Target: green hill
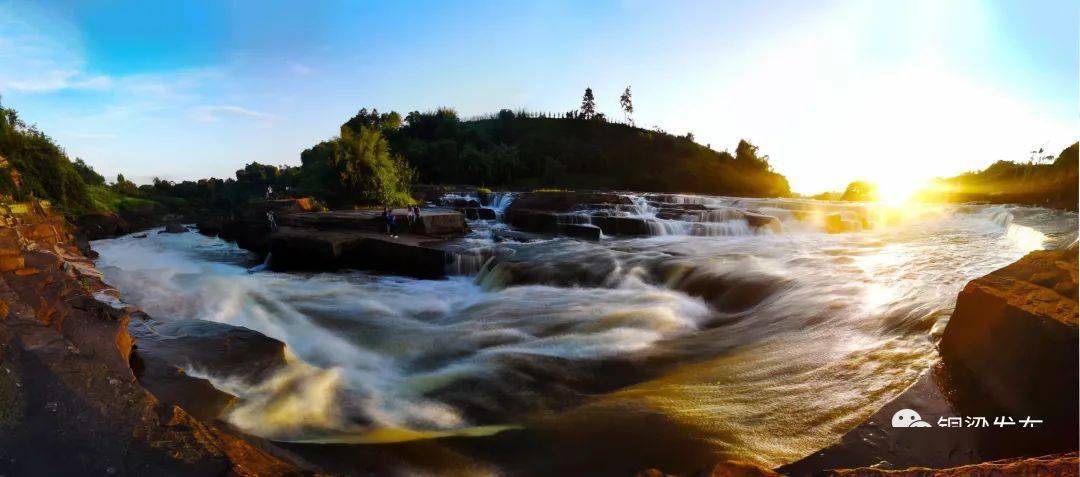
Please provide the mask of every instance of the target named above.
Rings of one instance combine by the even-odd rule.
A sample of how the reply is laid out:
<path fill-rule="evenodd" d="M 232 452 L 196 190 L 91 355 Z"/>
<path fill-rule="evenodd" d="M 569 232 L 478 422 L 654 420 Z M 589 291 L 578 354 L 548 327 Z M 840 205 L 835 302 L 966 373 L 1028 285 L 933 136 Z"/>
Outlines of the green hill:
<path fill-rule="evenodd" d="M 693 192 L 711 194 L 749 196 L 785 196 L 791 194 L 785 177 L 771 170 L 767 156 L 759 155 L 756 147 L 744 140 L 739 143 L 734 154 L 714 150 L 696 143 L 691 137 L 674 135 L 596 119 L 538 117 L 504 110 L 487 119 L 460 121 L 452 111 L 445 109 L 429 113 L 409 113 L 402 125 L 394 127 L 392 115 L 361 112 L 345 124 L 343 128 L 380 127 L 388 138 L 393 152 L 400 154 L 417 170 L 421 183 L 475 184 L 490 187 L 528 188 L 545 187 L 593 189 L 618 189 L 663 192 Z M 388 125 L 381 117 L 392 117 Z"/>

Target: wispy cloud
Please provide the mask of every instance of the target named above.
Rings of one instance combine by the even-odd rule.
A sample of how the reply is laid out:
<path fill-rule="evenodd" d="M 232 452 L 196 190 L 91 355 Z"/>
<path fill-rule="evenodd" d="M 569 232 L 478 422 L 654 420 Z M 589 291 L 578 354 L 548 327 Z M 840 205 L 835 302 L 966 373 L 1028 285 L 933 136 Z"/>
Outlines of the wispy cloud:
<path fill-rule="evenodd" d="M 105 75 L 89 75 L 76 71 L 53 70 L 46 72 L 37 78 L 9 79 L 2 85 L 5 90 L 18 91 L 34 93 L 49 92 L 72 89 L 83 90 L 83 89 L 102 90 L 112 87 L 115 82 L 113 78 Z"/>
<path fill-rule="evenodd" d="M 313 69 L 306 65 L 296 62 L 289 62 L 288 64 L 289 70 L 298 75 L 302 76 L 306 76 L 312 73 Z"/>
<path fill-rule="evenodd" d="M 253 120 L 265 125 L 271 125 L 280 118 L 278 116 L 268 113 L 253 110 L 239 106 L 231 105 L 207 105 L 193 108 L 191 111 L 193 119 L 205 122 L 217 122 L 221 121 L 227 117 L 242 118 Z"/>

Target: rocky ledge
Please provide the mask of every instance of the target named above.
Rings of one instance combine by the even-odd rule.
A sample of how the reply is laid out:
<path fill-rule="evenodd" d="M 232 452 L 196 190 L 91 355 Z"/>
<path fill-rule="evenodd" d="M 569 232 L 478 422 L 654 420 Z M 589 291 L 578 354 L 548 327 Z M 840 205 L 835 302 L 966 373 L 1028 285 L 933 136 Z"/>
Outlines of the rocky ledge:
<path fill-rule="evenodd" d="M 597 241 L 602 235 L 627 237 L 659 235 L 666 233 L 663 221 L 689 221 L 690 235 L 708 235 L 708 224 L 731 221 L 744 221 L 751 230 L 766 230 L 773 233 L 780 233 L 783 229 L 780 220 L 776 217 L 757 212 L 726 207 L 710 208 L 701 204 L 670 202 L 671 196 L 651 194 L 645 204 L 655 210 L 655 218 L 642 217 L 639 208 L 628 196 L 609 192 L 573 191 L 519 193 L 505 211 L 504 220 L 513 227 L 526 232 L 561 235 Z"/>
<path fill-rule="evenodd" d="M 335 270 L 348 268 L 372 270 L 422 278 L 442 278 L 456 250 L 450 240 L 464 235 L 467 229 L 464 214 L 456 210 L 443 208 L 423 208 L 418 219 L 406 209 L 391 210 L 398 225 L 395 236 L 387 235 L 381 210 L 317 211 L 309 199 L 284 199 L 250 204 L 242 214 L 230 219 L 197 223 L 200 233 L 219 236 L 255 253 L 264 258 L 269 256 L 268 265 L 275 270 Z M 268 213 L 272 213 L 274 224 L 270 222 Z"/>
<path fill-rule="evenodd" d="M 229 429 L 225 424 L 195 417 L 182 405 L 163 401 L 143 387 L 131 365 L 140 361 L 137 343 L 128 326 L 148 318 L 129 307 L 120 308 L 114 291 L 105 285 L 90 260 L 76 247 L 68 225 L 42 203 L 0 206 L 0 475 L 303 475 L 313 473 L 307 464 L 267 444 Z"/>

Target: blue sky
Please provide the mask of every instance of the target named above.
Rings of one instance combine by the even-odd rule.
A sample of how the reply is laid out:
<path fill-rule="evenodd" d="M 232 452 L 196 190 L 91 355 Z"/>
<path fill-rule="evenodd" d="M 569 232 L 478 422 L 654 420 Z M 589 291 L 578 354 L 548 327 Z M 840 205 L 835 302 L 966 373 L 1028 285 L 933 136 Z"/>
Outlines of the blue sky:
<path fill-rule="evenodd" d="M 140 181 L 230 175 L 245 163 L 298 164 L 300 150 L 336 134 L 339 125 L 363 106 L 405 112 L 450 106 L 466 117 L 504 108 L 559 111 L 575 108 L 586 85 L 594 88 L 601 110 L 618 117 L 618 93 L 628 84 L 633 88 L 637 124 L 681 134 L 689 131 L 716 149 L 733 148 L 740 137 L 756 142 L 801 193 L 841 188 L 851 179 L 910 181 L 982 167 L 996 159 L 1025 159 L 1032 146 L 1058 150 L 1077 137 L 1079 11 L 1076 2 L 884 1 L 657 2 L 626 0 L 575 2 L 243 2 L 22 2 L 0 1 L 0 91 L 4 102 L 109 177 L 121 172 Z"/>

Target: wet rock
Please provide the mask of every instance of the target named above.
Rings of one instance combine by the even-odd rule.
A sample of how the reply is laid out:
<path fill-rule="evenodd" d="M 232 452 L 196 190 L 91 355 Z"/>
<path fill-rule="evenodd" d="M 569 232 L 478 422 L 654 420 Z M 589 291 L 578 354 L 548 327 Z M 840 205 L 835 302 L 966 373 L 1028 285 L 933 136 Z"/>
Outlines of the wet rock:
<path fill-rule="evenodd" d="M 471 220 L 478 220 L 479 218 L 478 209 L 474 207 L 467 207 L 463 208 L 459 208 L 458 211 L 463 213 L 466 219 Z"/>
<path fill-rule="evenodd" d="M 391 237 L 377 233 L 348 230 L 334 230 L 326 231 L 293 227 L 281 227 L 268 238 L 269 249 L 272 254 L 271 267 L 276 270 L 332 270 L 346 268 L 374 270 L 422 278 L 442 278 L 445 274 L 445 267 L 449 259 L 447 251 L 437 247 L 440 242 L 428 238 L 412 236 Z"/>
<path fill-rule="evenodd" d="M 266 217 L 260 218 L 239 218 L 224 222 L 219 233 L 220 238 L 234 242 L 240 247 L 254 252 L 260 255 L 265 255 L 269 250 L 269 235 L 272 229 Z"/>
<path fill-rule="evenodd" d="M 952 373 L 961 397 L 989 412 L 996 411 L 1013 415 L 1042 417 L 1047 427 L 1059 430 L 1063 441 L 1068 443 L 1062 450 L 1071 448 L 1077 442 L 1078 409 L 1078 350 L 1077 249 L 1075 241 L 1070 247 L 1060 250 L 1035 251 L 1006 267 L 970 282 L 960 293 L 955 310 L 943 334 L 940 345 L 942 358 Z"/>
<path fill-rule="evenodd" d="M 564 224 L 560 226 L 560 233 L 567 236 L 582 239 L 596 241 L 600 239 L 601 233 L 601 229 L 595 225 L 583 224 Z"/>
<path fill-rule="evenodd" d="M 782 225 L 778 218 L 772 216 L 749 212 L 743 212 L 743 214 L 750 226 L 754 227 L 770 229 L 773 233 L 781 233 L 783 229 Z"/>
<path fill-rule="evenodd" d="M 619 204 L 632 205 L 632 201 L 627 197 L 614 193 L 596 192 L 551 191 L 553 192 L 535 192 L 518 194 L 507 210 L 530 210 L 554 212 L 568 212 L 574 210 L 583 204 Z"/>
<path fill-rule="evenodd" d="M 686 220 L 687 216 L 687 211 L 679 209 L 666 209 L 657 211 L 656 216 L 658 219 L 669 220 Z"/>
<path fill-rule="evenodd" d="M 178 222 L 170 221 L 165 226 L 163 230 L 158 233 L 167 233 L 172 234 L 185 233 L 189 230 Z"/>
<path fill-rule="evenodd" d="M 458 197 L 454 198 L 447 198 L 443 197 L 436 200 L 435 203 L 440 206 L 444 207 L 461 208 L 476 208 L 481 206 L 481 202 L 475 199 Z"/>
<path fill-rule="evenodd" d="M 487 207 L 477 209 L 479 219 L 484 220 L 497 220 L 497 214 L 495 210 Z"/>
<path fill-rule="evenodd" d="M 513 227 L 526 231 L 538 233 L 557 233 L 559 229 L 559 223 L 557 215 L 555 213 L 525 209 L 513 209 L 507 211 L 504 220 Z"/>
<path fill-rule="evenodd" d="M 72 245 L 64 223 L 58 216 L 28 214 L 19 218 L 18 230 L 25 264 L 38 273 L 0 273 L 0 309 L 5 317 L 0 323 L 0 436 L 0 475 L 94 475 L 114 473 L 121 475 L 293 475 L 311 473 L 277 453 L 240 438 L 188 415 L 181 407 L 165 405 L 133 379 L 133 339 L 128 330 L 129 310 L 117 309 L 92 297 L 106 287 L 91 263 Z M 0 227 L 0 241 L 13 227 Z"/>
<path fill-rule="evenodd" d="M 594 215 L 591 222 L 602 230 L 605 235 L 624 236 L 645 236 L 652 235 L 652 229 L 648 220 L 643 218 L 635 217 L 625 217 Z"/>
<path fill-rule="evenodd" d="M 142 323 L 141 333 L 137 335 L 139 354 L 153 354 L 175 364 L 195 368 L 216 376 L 239 378 L 253 382 L 260 380 L 280 366 L 285 364 L 284 343 L 247 328 L 202 320 L 179 320 L 170 322 L 149 321 Z"/>
<path fill-rule="evenodd" d="M 811 475 L 826 469 L 857 469 L 853 471 L 837 471 L 839 475 L 878 475 L 879 469 L 905 469 L 911 467 L 959 467 L 945 470 L 943 475 L 964 475 L 967 471 L 989 475 L 1007 468 L 986 461 L 1029 457 L 1076 450 L 1077 437 L 1077 253 L 1075 245 L 1065 250 L 1035 251 L 1011 265 L 970 282 L 961 293 L 940 345 L 943 361 L 863 423 L 842 437 L 840 442 L 777 470 L 788 475 Z M 902 409 L 914 410 L 935 429 L 892 428 L 891 417 Z M 941 428 L 942 419 L 960 417 L 964 427 Z M 987 427 L 969 426 L 971 417 L 984 417 L 990 422 Z M 908 469 L 899 475 L 932 475 L 919 469 Z M 1013 421 L 1012 425 L 994 426 L 997 416 Z M 1029 417 L 1043 422 L 1026 427 L 1019 421 Z"/>
<path fill-rule="evenodd" d="M 853 213 L 847 212 L 828 213 L 824 217 L 824 224 L 826 232 L 831 233 L 860 232 L 863 229 L 861 221 Z"/>
<path fill-rule="evenodd" d="M 118 215 L 109 213 L 96 213 L 80 216 L 76 222 L 77 226 L 89 240 L 96 240 L 113 237 L 126 234 L 130 232 L 130 227 L 128 223 Z"/>
<path fill-rule="evenodd" d="M 196 320 L 181 320 L 170 322 L 159 322 L 139 313 L 138 319 L 132 321 L 128 328 L 137 343 L 134 354 L 137 363 L 136 375 L 145 387 L 171 404 L 178 404 L 200 419 L 216 419 L 226 407 L 234 401 L 232 397 L 216 389 L 205 380 L 188 376 L 185 370 L 193 370 L 198 373 L 225 379 L 235 379 L 250 383 L 258 382 L 285 365 L 284 344 L 250 329 L 219 323 Z"/>
<path fill-rule="evenodd" d="M 219 216 L 207 217 L 201 219 L 196 222 L 196 228 L 199 233 L 209 236 L 216 236 L 221 232 L 225 219 Z"/>

